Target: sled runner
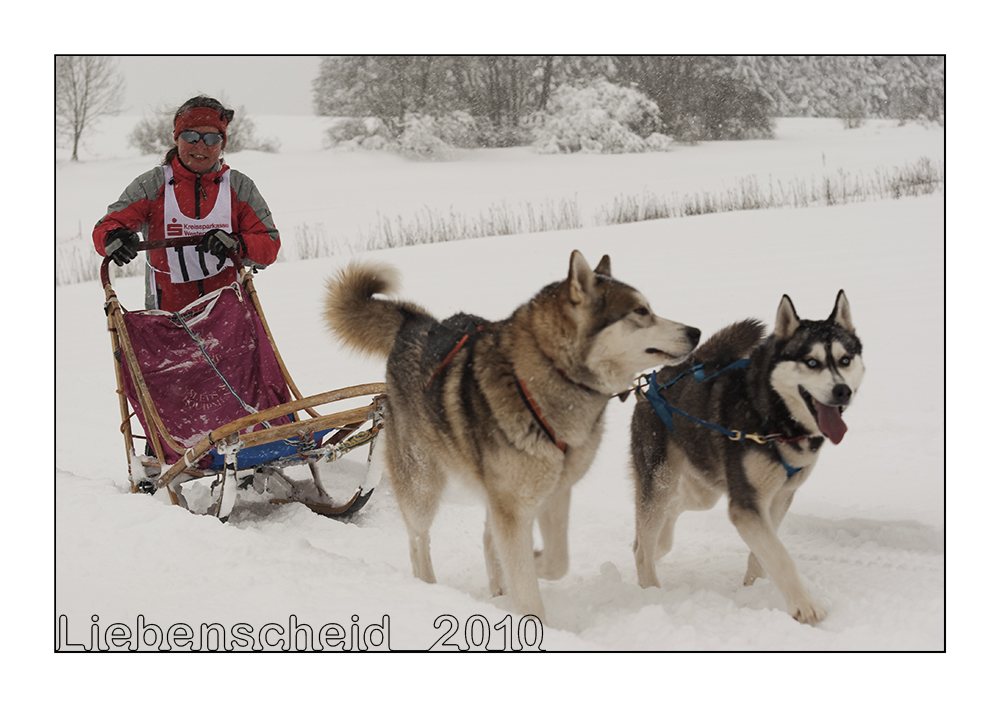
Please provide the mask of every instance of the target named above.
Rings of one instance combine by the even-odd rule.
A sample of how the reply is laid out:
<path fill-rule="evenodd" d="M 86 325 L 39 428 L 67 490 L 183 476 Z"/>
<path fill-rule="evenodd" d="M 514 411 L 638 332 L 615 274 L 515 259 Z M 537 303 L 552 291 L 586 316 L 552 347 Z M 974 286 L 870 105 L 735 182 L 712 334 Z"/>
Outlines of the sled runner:
<path fill-rule="evenodd" d="M 301 502 L 314 511 L 329 516 L 348 516 L 364 506 L 378 482 L 379 473 L 371 468 L 371 455 L 382 424 L 385 386 L 382 382 L 355 386 L 304 397 L 293 382 L 279 354 L 259 302 L 252 275 L 246 271 L 238 255 L 229 253 L 239 274 L 236 283 L 206 295 L 175 313 L 158 310 L 128 311 L 120 302 L 109 280 L 110 257 L 103 259 L 101 276 L 112 346 L 130 484 L 134 494 L 166 488 L 173 504 L 189 507 L 180 485 L 193 479 L 212 478 L 207 514 L 226 520 L 234 505 L 238 489 L 253 489 L 273 503 Z M 324 488 L 319 468 L 366 444 L 370 448 L 363 479 L 346 502 L 335 502 Z M 198 244 L 200 236 L 139 243 L 140 250 Z M 308 465 L 312 483 L 297 481 L 285 473 L 286 467 Z M 370 404 L 319 414 L 317 407 L 339 403 L 338 407 L 360 404 L 356 399 L 370 397 Z M 135 439 L 145 439 L 145 454 L 136 454 Z M 133 433 L 132 418 L 138 420 L 144 434 Z"/>

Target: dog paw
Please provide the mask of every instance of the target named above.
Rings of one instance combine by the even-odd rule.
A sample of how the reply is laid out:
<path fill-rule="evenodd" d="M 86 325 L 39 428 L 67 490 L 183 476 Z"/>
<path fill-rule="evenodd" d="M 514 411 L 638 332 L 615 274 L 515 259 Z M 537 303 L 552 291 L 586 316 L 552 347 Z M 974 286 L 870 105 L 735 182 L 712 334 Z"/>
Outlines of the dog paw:
<path fill-rule="evenodd" d="M 637 577 L 639 586 L 644 589 L 652 587 L 659 588 L 661 587 L 656 574 L 655 569 L 645 566 L 637 565 Z"/>
<path fill-rule="evenodd" d="M 826 616 L 826 611 L 819 605 L 811 601 L 795 606 L 789 607 L 789 613 L 799 622 L 812 625 L 819 624 Z"/>

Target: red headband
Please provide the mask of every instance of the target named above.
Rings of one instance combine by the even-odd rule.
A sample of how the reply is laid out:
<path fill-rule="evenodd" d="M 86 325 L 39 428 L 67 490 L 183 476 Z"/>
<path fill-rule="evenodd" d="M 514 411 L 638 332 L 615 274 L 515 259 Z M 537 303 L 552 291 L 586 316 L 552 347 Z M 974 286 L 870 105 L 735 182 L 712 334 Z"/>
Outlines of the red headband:
<path fill-rule="evenodd" d="M 209 126 L 218 129 L 223 138 L 223 147 L 225 146 L 226 138 L 226 128 L 228 121 L 223 118 L 220 111 L 208 108 L 200 107 L 196 107 L 184 112 L 177 116 L 175 123 L 174 139 L 176 140 L 182 131 L 197 126 Z"/>

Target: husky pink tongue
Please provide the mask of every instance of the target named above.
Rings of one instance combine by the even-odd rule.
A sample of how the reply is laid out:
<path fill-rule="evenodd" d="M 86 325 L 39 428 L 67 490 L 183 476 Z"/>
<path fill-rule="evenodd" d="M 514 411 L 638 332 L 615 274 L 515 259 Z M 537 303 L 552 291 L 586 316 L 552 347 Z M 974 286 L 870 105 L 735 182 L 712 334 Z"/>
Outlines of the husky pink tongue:
<path fill-rule="evenodd" d="M 842 420 L 839 407 L 824 405 L 815 400 L 813 401 L 817 411 L 818 424 L 821 432 L 835 445 L 841 442 L 847 430 L 847 426 Z"/>

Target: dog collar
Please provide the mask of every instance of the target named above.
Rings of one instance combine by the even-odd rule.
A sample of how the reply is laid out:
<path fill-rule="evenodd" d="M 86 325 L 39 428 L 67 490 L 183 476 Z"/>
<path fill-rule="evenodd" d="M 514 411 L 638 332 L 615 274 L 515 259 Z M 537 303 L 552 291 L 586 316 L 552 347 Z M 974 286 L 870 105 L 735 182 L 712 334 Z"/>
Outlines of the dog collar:
<path fill-rule="evenodd" d="M 563 370 L 557 367 L 554 367 L 557 373 L 566 381 L 587 392 L 603 396 L 607 395 L 583 383 L 576 381 L 568 376 Z M 623 402 L 627 399 L 634 389 L 629 389 L 620 393 L 612 394 L 609 398 L 617 398 Z"/>
<path fill-rule="evenodd" d="M 600 393 L 586 384 L 576 381 L 568 376 L 568 374 L 563 370 L 557 367 L 555 367 L 556 372 L 566 381 L 583 390 L 592 393 L 600 394 Z"/>

